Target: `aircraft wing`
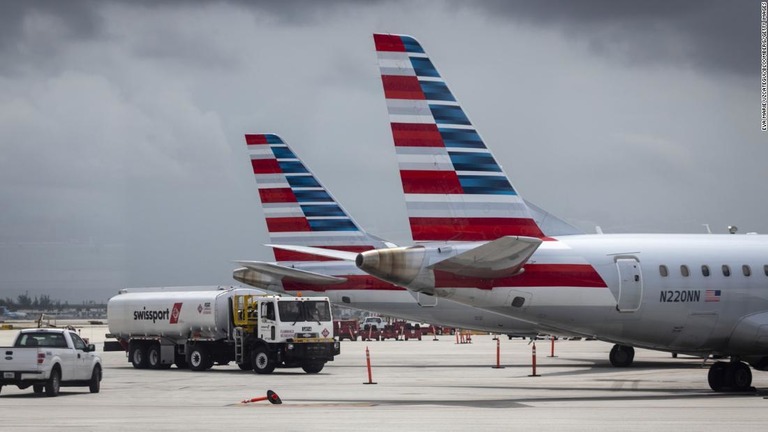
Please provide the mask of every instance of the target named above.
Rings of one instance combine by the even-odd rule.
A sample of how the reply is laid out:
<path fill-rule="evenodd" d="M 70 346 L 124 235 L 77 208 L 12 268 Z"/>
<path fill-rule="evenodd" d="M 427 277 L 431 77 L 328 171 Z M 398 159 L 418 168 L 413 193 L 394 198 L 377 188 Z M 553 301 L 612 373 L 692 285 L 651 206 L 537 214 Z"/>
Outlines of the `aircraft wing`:
<path fill-rule="evenodd" d="M 287 279 L 293 281 L 316 285 L 325 284 L 337 284 L 346 282 L 347 278 L 333 276 L 279 265 L 274 263 L 255 261 L 237 261 L 237 263 L 249 269 L 269 276 L 277 280 Z"/>
<path fill-rule="evenodd" d="M 493 278 L 516 275 L 543 241 L 539 238 L 519 236 L 505 236 L 432 265 L 431 268 L 463 276 L 486 278 Z"/>
<path fill-rule="evenodd" d="M 264 244 L 268 247 L 307 254 L 320 256 L 354 262 L 358 254 L 357 252 L 340 251 L 338 250 L 324 248 L 320 248 L 308 246 L 287 245 L 271 244 Z"/>

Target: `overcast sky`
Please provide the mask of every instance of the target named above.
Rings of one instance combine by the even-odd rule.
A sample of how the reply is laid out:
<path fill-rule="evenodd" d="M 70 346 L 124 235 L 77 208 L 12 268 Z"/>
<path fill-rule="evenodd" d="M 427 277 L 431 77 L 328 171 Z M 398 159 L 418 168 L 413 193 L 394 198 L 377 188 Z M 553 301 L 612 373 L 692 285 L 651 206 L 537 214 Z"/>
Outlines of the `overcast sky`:
<path fill-rule="evenodd" d="M 411 242 L 371 33 L 406 33 L 418 38 L 523 197 L 591 233 L 598 224 L 607 232 L 705 232 L 704 223 L 720 234 L 731 224 L 744 231 L 768 232 L 768 134 L 760 132 L 759 1 L 481 1 L 475 2 L 333 1 L 51 1 L 1 2 L 0 21 L 0 297 L 14 297 L 26 291 L 67 300 L 105 300 L 122 287 L 231 284 L 232 261 L 240 259 L 272 260 L 266 229 L 245 150 L 243 133 L 280 133 L 365 229 L 401 244 Z"/>

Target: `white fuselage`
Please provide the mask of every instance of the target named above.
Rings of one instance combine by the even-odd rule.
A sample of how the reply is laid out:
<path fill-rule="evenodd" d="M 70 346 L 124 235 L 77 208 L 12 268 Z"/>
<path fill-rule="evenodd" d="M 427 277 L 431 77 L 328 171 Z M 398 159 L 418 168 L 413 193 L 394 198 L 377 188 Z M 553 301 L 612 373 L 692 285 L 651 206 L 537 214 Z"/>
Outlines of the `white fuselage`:
<path fill-rule="evenodd" d="M 677 352 L 752 355 L 768 355 L 768 235 L 650 235 L 582 235 L 557 237 L 544 242 L 527 263 L 522 274 L 500 279 L 456 278 L 435 276 L 435 295 L 462 303 L 527 321 L 538 327 L 551 327 L 622 344 Z"/>

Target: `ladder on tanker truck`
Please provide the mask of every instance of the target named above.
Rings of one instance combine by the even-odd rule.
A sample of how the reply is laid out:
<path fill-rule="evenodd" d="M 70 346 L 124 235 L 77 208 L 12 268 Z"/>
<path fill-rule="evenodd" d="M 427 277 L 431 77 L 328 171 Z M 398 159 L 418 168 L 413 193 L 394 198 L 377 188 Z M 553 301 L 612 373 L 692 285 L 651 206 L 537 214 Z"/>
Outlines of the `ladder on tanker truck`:
<path fill-rule="evenodd" d="M 234 341 L 235 349 L 235 361 L 238 363 L 244 363 L 248 357 L 248 353 L 245 352 L 245 339 L 246 335 L 256 334 L 258 319 L 259 298 L 263 298 L 263 295 L 254 295 L 246 294 L 244 295 L 234 295 L 232 298 L 233 325 L 234 324 L 232 337 Z"/>

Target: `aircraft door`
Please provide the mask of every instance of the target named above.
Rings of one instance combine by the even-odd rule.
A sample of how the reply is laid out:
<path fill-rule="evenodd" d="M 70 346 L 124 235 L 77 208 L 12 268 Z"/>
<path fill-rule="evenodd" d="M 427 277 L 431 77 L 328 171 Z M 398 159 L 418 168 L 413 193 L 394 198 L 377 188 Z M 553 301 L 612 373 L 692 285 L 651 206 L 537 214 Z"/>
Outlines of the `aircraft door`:
<path fill-rule="evenodd" d="M 641 276 L 641 271 L 639 262 L 634 258 L 621 258 L 616 260 L 619 277 L 619 295 L 617 309 L 620 312 L 633 312 L 638 310 L 641 305 L 643 284 Z"/>

